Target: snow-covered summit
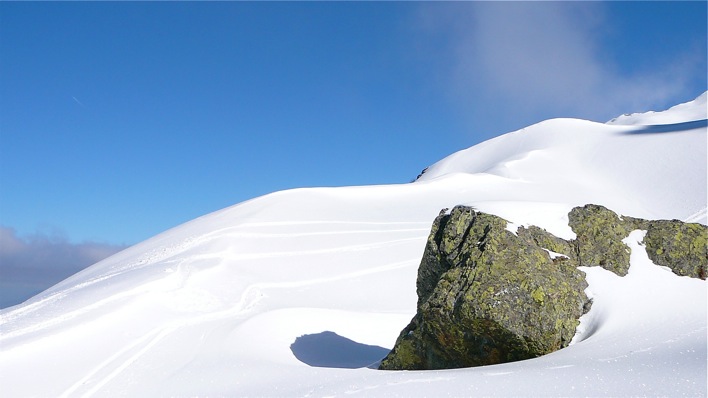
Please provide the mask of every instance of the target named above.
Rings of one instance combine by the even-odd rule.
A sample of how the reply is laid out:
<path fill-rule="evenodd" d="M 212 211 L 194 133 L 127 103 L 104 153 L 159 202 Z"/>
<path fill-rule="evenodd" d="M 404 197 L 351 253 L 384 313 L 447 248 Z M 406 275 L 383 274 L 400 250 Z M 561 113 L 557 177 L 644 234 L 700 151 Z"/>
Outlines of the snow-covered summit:
<path fill-rule="evenodd" d="M 660 125 L 682 123 L 705 120 L 708 119 L 708 106 L 707 102 L 708 96 L 708 91 L 702 94 L 692 101 L 676 105 L 667 110 L 658 112 L 652 111 L 641 113 L 625 114 L 608 121 L 607 124 L 624 125 Z"/>
<path fill-rule="evenodd" d="M 673 218 L 706 223 L 705 211 L 706 195 L 706 99 L 708 92 L 693 101 L 678 105 L 662 112 L 653 112 L 618 118 L 622 123 L 603 124 L 577 119 L 552 119 L 495 138 L 455 153 L 429 167 L 418 181 L 428 181 L 457 173 L 492 176 L 506 180 L 510 184 L 523 183 L 526 188 L 503 193 L 518 200 L 545 200 L 552 190 L 555 200 L 580 205 L 587 203 L 603 203 L 621 213 L 649 218 Z M 661 126 L 659 122 L 672 122 Z"/>
<path fill-rule="evenodd" d="M 584 268 L 594 302 L 570 347 L 538 359 L 485 367 L 445 371 L 385 372 L 359 367 L 380 358 L 415 313 L 417 269 L 432 221 L 441 209 L 463 203 L 500 216 L 515 224 L 535 224 L 562 238 L 573 238 L 566 214 L 575 205 L 598 203 L 622 214 L 646 218 L 673 218 L 706 222 L 706 126 L 688 119 L 672 120 L 673 126 L 601 124 L 571 119 L 553 119 L 499 137 L 454 154 L 430 167 L 417 183 L 400 185 L 299 189 L 273 193 L 204 216 L 163 233 L 96 264 L 18 306 L 0 310 L 0 388 L 4 396 L 440 396 L 567 396 L 706 395 L 706 281 L 677 276 L 651 263 L 641 243 L 640 230 L 626 238 L 632 254 L 629 274 L 622 278 L 598 267 Z M 691 105 L 677 106 L 681 113 L 705 100 L 705 94 Z"/>

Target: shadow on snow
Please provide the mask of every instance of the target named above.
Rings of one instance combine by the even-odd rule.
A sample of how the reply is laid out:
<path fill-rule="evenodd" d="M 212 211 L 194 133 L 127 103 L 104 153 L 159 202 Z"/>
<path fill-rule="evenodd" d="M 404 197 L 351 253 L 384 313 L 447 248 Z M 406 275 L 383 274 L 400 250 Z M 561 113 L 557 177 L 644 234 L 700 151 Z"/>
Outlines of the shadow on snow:
<path fill-rule="evenodd" d="M 326 331 L 316 334 L 307 334 L 297 338 L 290 348 L 297 359 L 306 364 L 315 367 L 346 368 L 352 369 L 365 367 L 376 368 L 381 360 L 388 354 L 390 350 L 382 347 L 362 344 L 341 336 L 331 331 Z"/>
<path fill-rule="evenodd" d="M 700 120 L 679 123 L 659 125 L 653 125 L 641 126 L 634 130 L 628 131 L 622 134 L 628 135 L 645 134 L 670 133 L 673 132 L 678 132 L 700 128 L 705 128 L 708 124 L 708 119 L 704 119 Z"/>

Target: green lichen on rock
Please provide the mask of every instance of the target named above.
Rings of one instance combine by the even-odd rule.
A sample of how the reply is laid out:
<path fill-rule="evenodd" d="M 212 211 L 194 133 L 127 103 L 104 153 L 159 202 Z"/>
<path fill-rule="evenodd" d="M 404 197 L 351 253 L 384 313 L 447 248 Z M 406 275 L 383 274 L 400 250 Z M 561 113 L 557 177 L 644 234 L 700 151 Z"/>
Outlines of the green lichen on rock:
<path fill-rule="evenodd" d="M 577 250 L 573 243 L 558 237 L 537 226 L 530 226 L 528 227 L 519 227 L 516 234 L 521 238 L 525 240 L 530 244 L 535 245 L 555 253 L 563 255 L 561 257 L 557 257 L 553 260 L 561 263 L 567 267 L 578 267 Z"/>
<path fill-rule="evenodd" d="M 579 265 L 588 266 L 601 266 L 621 276 L 627 275 L 629 267 L 629 249 L 621 241 L 633 230 L 639 229 L 647 231 L 644 242 L 648 256 L 655 264 L 669 267 L 676 275 L 705 279 L 708 266 L 708 226 L 695 223 L 687 223 L 677 220 L 648 220 L 625 216 L 621 217 L 607 208 L 597 205 L 585 205 L 587 206 L 573 208 L 569 214 L 569 224 L 578 237 L 571 244 L 574 248 Z"/>
<path fill-rule="evenodd" d="M 704 225 L 695 223 L 686 223 L 676 220 L 661 220 L 659 221 L 650 221 L 644 241 L 649 258 L 656 264 L 666 266 L 678 275 L 706 279 L 706 274 L 708 259 L 707 251 L 708 243 L 708 227 Z"/>
<path fill-rule="evenodd" d="M 519 227 L 517 231 L 517 235 L 531 243 L 554 252 L 565 255 L 567 258 L 575 255 L 574 247 L 567 241 L 561 238 L 557 237 L 546 231 L 546 230 L 536 226 L 530 226 L 528 227 Z"/>
<path fill-rule="evenodd" d="M 571 243 L 574 245 L 579 265 L 584 266 L 600 266 L 621 276 L 626 275 L 629 268 L 630 250 L 622 241 L 634 228 L 632 223 L 623 220 L 617 214 L 602 206 L 589 204 L 585 206 L 573 208 L 569 214 L 569 225 L 578 237 Z"/>
<path fill-rule="evenodd" d="M 571 209 L 569 223 L 577 238 L 568 242 L 536 226 L 518 228 L 516 233 L 509 232 L 505 219 L 464 206 L 455 207 L 448 215 L 444 209 L 434 221 L 418 271 L 417 288 L 418 299 L 416 315 L 401 333 L 393 349 L 380 365 L 380 369 L 440 369 L 488 365 L 537 357 L 565 347 L 574 336 L 579 317 L 589 309 L 591 302 L 584 293 L 587 283 L 578 266 L 600 266 L 621 276 L 626 275 L 629 268 L 630 250 L 622 241 L 635 229 L 648 230 L 644 240 L 648 255 L 654 263 L 671 268 L 675 274 L 705 279 L 708 260 L 706 253 L 708 226 L 677 221 L 652 221 L 629 217 L 621 217 L 603 206 L 588 205 Z"/>
<path fill-rule="evenodd" d="M 476 366 L 533 358 L 559 349 L 567 345 L 571 340 L 588 300 L 584 292 L 587 285 L 582 273 L 562 260 L 553 261 L 545 249 L 506 230 L 507 222 L 499 217 L 461 206 L 453 209 L 449 215 L 441 214 L 434 222 L 418 274 L 418 313 L 401 334 L 393 350 L 381 363 L 381 369 L 434 369 Z"/>

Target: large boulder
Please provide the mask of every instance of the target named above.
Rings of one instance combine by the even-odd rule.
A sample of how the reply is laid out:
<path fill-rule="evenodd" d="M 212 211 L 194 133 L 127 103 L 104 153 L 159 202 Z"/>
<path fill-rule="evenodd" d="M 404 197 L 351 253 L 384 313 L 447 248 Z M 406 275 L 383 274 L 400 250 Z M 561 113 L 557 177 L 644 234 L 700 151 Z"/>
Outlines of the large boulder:
<path fill-rule="evenodd" d="M 448 214 L 441 214 L 434 222 L 419 270 L 417 283 L 418 311 L 411 323 L 403 330 L 393 350 L 381 363 L 381 369 L 435 369 L 477 366 L 526 359 L 552 352 L 568 345 L 574 335 L 579 318 L 588 307 L 589 301 L 583 290 L 587 287 L 583 274 L 568 257 L 553 254 L 527 237 L 525 232 L 515 234 L 507 229 L 507 221 L 494 215 L 477 212 L 473 208 L 458 206 Z"/>

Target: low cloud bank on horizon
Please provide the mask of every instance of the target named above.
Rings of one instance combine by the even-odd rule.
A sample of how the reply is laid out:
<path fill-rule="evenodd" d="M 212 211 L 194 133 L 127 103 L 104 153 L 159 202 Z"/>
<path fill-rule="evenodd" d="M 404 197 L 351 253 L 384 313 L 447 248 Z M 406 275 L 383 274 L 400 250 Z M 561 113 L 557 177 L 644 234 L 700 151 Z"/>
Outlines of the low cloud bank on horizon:
<path fill-rule="evenodd" d="M 93 242 L 72 243 L 60 233 L 48 234 L 37 233 L 25 238 L 17 235 L 16 231 L 12 228 L 0 226 L 0 308 L 4 308 L 18 304 L 26 300 L 83 269 L 127 247 L 122 245 L 115 245 Z"/>

